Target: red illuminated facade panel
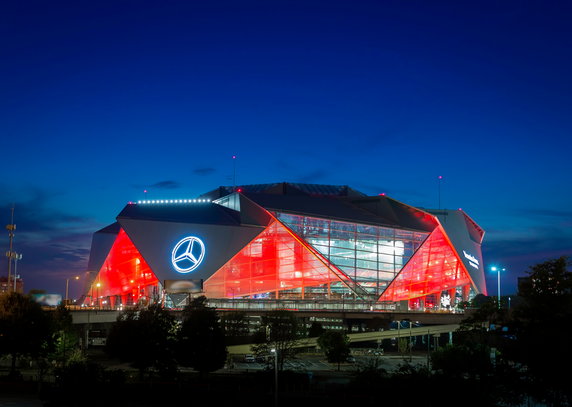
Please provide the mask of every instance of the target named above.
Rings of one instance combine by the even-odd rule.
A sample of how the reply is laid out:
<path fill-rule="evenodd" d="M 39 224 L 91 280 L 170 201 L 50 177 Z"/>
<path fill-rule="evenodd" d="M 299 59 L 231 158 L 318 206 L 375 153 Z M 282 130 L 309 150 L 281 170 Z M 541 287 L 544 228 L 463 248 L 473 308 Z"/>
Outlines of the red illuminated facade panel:
<path fill-rule="evenodd" d="M 315 287 L 339 280 L 336 276 L 321 259 L 302 243 L 283 225 L 278 221 L 274 221 L 257 237 L 205 282 L 204 287 L 206 295 L 213 298 L 229 298 L 264 294 L 297 289 L 301 289 L 302 295 L 305 287 Z"/>
<path fill-rule="evenodd" d="M 392 302 L 408 301 L 411 309 L 436 308 L 451 309 L 461 297 L 465 300 L 478 293 L 487 293 L 481 247 L 484 231 L 462 211 L 418 209 L 384 196 L 368 196 L 345 186 L 279 183 L 234 187 L 220 187 L 195 200 L 142 201 L 128 204 L 117 217 L 117 221 L 95 233 L 88 268 L 95 280 L 86 294 L 86 303 L 109 306 L 143 304 L 148 300 L 161 300 L 168 306 L 179 306 L 178 294 L 204 295 L 213 299 L 243 298 L 339 301 Z M 190 268 L 181 267 L 178 258 L 182 242 L 200 242 L 195 251 L 183 252 L 194 266 Z M 164 281 L 174 281 L 198 289 L 176 292 L 169 286 L 163 291 Z M 376 304 L 381 309 L 388 304 Z"/>
<path fill-rule="evenodd" d="M 453 249 L 440 225 L 430 235 L 381 296 L 379 301 L 396 301 L 409 300 L 433 294 L 439 294 L 443 291 L 471 284 L 469 275 Z"/>
<path fill-rule="evenodd" d="M 136 303 L 143 297 L 148 296 L 151 287 L 156 287 L 159 281 L 153 272 L 123 229 L 121 229 L 118 234 L 116 239 L 96 278 L 92 284 L 90 291 L 92 302 L 100 303 L 99 299 L 108 297 L 117 301 L 117 296 L 121 296 L 121 303 L 126 304 L 131 302 Z"/>

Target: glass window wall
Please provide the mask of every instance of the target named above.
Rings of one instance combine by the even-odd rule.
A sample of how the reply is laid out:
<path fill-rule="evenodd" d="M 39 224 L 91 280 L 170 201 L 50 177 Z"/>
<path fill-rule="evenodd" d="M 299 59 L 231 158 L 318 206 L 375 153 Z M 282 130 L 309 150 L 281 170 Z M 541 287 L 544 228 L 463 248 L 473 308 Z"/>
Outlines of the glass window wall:
<path fill-rule="evenodd" d="M 378 226 L 360 224 L 282 213 L 276 213 L 277 218 L 307 242 L 318 252 L 371 295 L 380 295 L 403 267 L 427 237 L 429 233 L 409 231 Z M 348 289 L 340 284 L 340 294 L 349 293 Z"/>

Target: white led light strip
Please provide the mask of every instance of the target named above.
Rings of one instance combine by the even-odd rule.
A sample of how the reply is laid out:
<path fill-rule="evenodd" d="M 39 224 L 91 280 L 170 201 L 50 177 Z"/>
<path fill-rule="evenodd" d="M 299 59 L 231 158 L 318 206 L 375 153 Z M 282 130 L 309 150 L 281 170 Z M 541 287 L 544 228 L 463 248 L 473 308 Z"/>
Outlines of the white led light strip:
<path fill-rule="evenodd" d="M 167 200 L 141 200 L 137 201 L 137 204 L 177 204 L 198 203 L 211 203 L 212 201 L 208 199 L 169 199 Z"/>

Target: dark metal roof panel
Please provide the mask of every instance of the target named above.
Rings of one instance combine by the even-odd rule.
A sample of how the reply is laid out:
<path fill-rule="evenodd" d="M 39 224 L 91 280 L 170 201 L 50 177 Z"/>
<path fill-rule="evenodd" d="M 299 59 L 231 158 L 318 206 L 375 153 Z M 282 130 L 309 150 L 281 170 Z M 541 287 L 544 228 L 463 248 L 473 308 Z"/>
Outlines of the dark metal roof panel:
<path fill-rule="evenodd" d="M 325 197 L 329 196 L 344 197 L 364 197 L 368 195 L 351 188 L 346 185 L 336 185 L 314 184 L 297 183 L 281 182 L 282 183 L 255 184 L 235 186 L 221 186 L 200 196 L 200 198 L 207 198 L 213 200 L 235 192 L 279 195 L 298 196 L 316 196 Z"/>
<path fill-rule="evenodd" d="M 437 223 L 433 215 L 414 207 L 402 203 L 394 199 L 384 196 L 374 196 L 361 199 L 353 199 L 351 203 L 367 211 L 380 217 L 389 219 L 397 225 L 407 229 L 421 230 L 429 232 L 435 229 Z"/>
<path fill-rule="evenodd" d="M 271 211 L 282 212 L 325 218 L 330 218 L 344 221 L 426 231 L 432 231 L 436 224 L 430 215 L 392 200 L 393 202 L 386 202 L 387 198 L 383 197 L 365 197 L 356 199 L 343 197 L 321 197 L 244 193 L 245 196 L 264 208 Z"/>
<path fill-rule="evenodd" d="M 113 244 L 120 229 L 120 224 L 116 222 L 103 228 L 93 234 L 89 259 L 88 262 L 88 271 L 99 271 L 105 260 Z"/>
<path fill-rule="evenodd" d="M 175 222 L 205 224 L 226 225 L 240 225 L 240 217 L 238 212 L 220 205 L 209 202 L 203 202 L 201 203 L 189 203 L 141 204 L 128 204 L 117 217 L 117 219 L 133 219 Z"/>

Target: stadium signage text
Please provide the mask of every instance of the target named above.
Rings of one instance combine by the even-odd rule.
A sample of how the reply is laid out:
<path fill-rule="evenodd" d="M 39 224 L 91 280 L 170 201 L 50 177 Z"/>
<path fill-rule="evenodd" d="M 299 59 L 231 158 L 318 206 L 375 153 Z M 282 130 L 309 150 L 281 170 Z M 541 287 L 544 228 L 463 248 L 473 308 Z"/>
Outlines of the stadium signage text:
<path fill-rule="evenodd" d="M 479 262 L 476 258 L 476 257 L 468 253 L 464 250 L 463 251 L 464 256 L 469 262 L 470 266 L 477 269 L 479 268 Z"/>

